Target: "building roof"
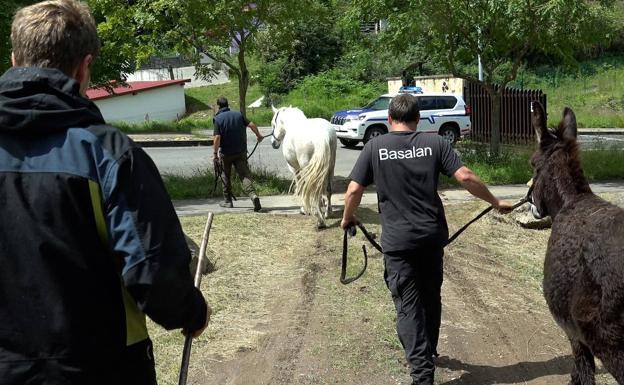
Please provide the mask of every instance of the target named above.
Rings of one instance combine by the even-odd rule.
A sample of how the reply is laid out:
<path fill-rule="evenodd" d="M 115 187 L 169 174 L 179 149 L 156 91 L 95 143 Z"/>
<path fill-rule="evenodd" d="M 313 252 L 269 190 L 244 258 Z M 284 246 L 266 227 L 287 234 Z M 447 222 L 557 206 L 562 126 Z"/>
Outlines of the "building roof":
<path fill-rule="evenodd" d="M 186 83 L 186 82 L 190 82 L 190 79 L 180 79 L 178 80 L 146 81 L 140 81 L 128 82 L 124 85 L 117 83 L 113 83 L 112 93 L 105 88 L 100 87 L 98 88 L 91 87 L 86 92 L 88 98 L 92 101 L 108 98 L 129 94 L 136 94 L 139 92 Z"/>

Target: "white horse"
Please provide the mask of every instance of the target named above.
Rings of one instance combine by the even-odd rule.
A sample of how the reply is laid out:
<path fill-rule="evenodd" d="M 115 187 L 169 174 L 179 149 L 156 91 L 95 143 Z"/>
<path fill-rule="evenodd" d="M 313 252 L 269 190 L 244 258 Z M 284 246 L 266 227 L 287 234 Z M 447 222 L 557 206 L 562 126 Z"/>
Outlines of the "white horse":
<path fill-rule="evenodd" d="M 273 107 L 274 115 L 272 121 L 273 134 L 271 141 L 273 149 L 278 149 L 282 144 L 282 152 L 290 170 L 293 174 L 293 183 L 291 187 L 295 195 L 300 199 L 303 213 L 317 216 L 319 228 L 326 227 L 325 220 L 331 213 L 331 205 L 332 183 L 336 156 L 337 140 L 336 133 L 327 120 L 318 118 L 308 119 L 300 109 L 291 107 L 284 107 L 277 109 Z M 322 198 L 326 191 L 326 201 Z"/>

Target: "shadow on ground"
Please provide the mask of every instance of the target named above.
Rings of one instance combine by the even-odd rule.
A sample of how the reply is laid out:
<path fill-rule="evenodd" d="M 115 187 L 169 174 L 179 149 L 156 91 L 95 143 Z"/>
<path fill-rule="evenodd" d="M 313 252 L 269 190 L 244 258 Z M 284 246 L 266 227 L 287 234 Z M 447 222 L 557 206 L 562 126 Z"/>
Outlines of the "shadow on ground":
<path fill-rule="evenodd" d="M 540 362 L 521 362 L 511 365 L 498 367 L 483 365 L 475 365 L 444 356 L 436 360 L 436 366 L 449 369 L 455 371 L 464 371 L 458 378 L 439 384 L 442 385 L 462 385 L 473 384 L 477 385 L 510 384 L 521 384 L 542 377 L 553 375 L 565 375 L 570 373 L 573 366 L 572 357 L 567 355 Z"/>

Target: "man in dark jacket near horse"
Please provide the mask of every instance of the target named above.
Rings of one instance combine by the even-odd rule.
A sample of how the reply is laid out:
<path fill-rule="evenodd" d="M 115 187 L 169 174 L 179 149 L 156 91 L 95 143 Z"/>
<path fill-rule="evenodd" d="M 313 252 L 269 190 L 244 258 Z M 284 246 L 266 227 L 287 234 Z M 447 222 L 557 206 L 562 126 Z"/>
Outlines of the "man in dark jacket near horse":
<path fill-rule="evenodd" d="M 231 176 L 232 166 L 235 168 L 242 182 L 244 193 L 248 195 L 252 202 L 254 207 L 254 211 L 261 211 L 261 206 L 259 198 L 255 190 L 247 160 L 247 137 L 246 128 L 249 127 L 255 134 L 259 143 L 264 139 L 258 130 L 257 126 L 239 112 L 230 110 L 226 97 L 221 97 L 216 101 L 219 109 L 215 115 L 214 120 L 214 158 L 221 167 L 223 187 L 224 200 L 219 206 L 232 209 L 233 205 L 232 201 L 233 197 L 231 189 Z M 215 174 L 219 171 L 215 167 Z"/>
<path fill-rule="evenodd" d="M 167 329 L 181 328 L 195 336 L 200 335 L 209 320 L 209 309 L 200 291 L 194 287 L 189 267 L 190 255 L 180 224 L 156 167 L 144 151 L 118 130 L 106 125 L 98 108 L 84 96 L 89 83 L 91 67 L 100 46 L 95 23 L 86 4 L 73 0 L 50 0 L 18 10 L 14 18 L 11 33 L 13 67 L 0 78 L 0 197 L 3 211 L 0 221 L 0 382 L 4 385 L 40 384 L 113 385 L 151 385 L 156 383 L 153 353 L 146 325 L 146 315 Z"/>
<path fill-rule="evenodd" d="M 440 293 L 443 277 L 443 249 L 448 240 L 448 230 L 442 203 L 437 192 L 439 173 L 452 176 L 472 194 L 504 212 L 511 210 L 511 204 L 496 198 L 471 170 L 464 166 L 448 142 L 438 135 L 416 132 L 419 116 L 418 100 L 411 94 L 402 94 L 393 98 L 389 108 L 390 133 L 368 141 L 359 157 L 350 176 L 351 180 L 345 198 L 345 208 L 341 228 L 346 229 L 358 222 L 354 214 L 363 194 L 365 187 L 374 183 L 377 191 L 382 228 L 381 242 L 384 253 L 386 283 L 391 293 L 397 312 L 397 332 L 411 367 L 411 376 L 415 385 L 434 385 L 434 359 L 437 354 L 441 312 L 441 300 Z"/>

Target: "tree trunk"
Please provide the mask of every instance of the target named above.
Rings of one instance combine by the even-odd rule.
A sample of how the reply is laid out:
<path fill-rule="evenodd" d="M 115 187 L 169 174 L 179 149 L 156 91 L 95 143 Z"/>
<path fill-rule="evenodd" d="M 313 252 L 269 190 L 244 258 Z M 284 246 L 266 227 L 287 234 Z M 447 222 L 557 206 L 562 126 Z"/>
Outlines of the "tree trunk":
<path fill-rule="evenodd" d="M 244 42 L 239 45 L 238 59 L 240 72 L 239 73 L 239 109 L 243 116 L 246 116 L 246 94 L 248 89 L 249 83 L 249 72 L 245 60 L 245 51 Z"/>
<path fill-rule="evenodd" d="M 492 103 L 491 116 L 491 128 L 490 151 L 491 155 L 496 156 L 500 155 L 501 129 L 501 104 L 502 96 L 501 98 L 502 87 L 497 90 L 493 88 L 491 92 L 489 89 Z"/>

